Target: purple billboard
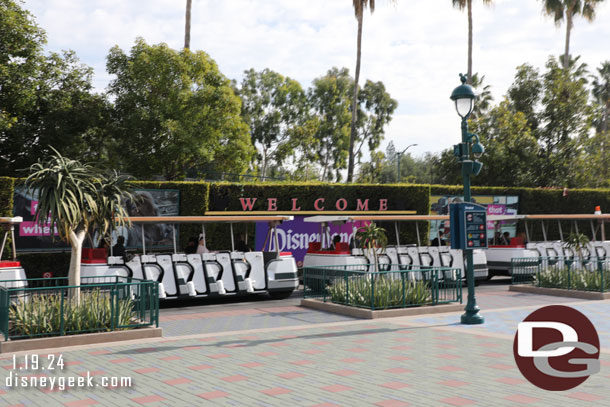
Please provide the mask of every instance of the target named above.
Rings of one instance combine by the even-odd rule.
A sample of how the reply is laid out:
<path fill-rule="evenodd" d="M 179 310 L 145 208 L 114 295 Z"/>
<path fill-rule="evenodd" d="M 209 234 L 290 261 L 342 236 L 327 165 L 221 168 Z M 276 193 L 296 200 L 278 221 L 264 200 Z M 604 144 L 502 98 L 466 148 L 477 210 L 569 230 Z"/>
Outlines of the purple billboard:
<path fill-rule="evenodd" d="M 309 246 L 309 242 L 320 242 L 320 238 L 321 228 L 320 223 L 312 223 L 304 222 L 305 216 L 294 216 L 294 220 L 285 222 L 278 226 L 278 242 L 279 250 L 285 252 L 292 252 L 298 267 L 302 267 L 303 260 Z M 349 243 L 354 233 L 353 226 L 359 227 L 364 222 L 350 222 L 342 225 L 331 225 L 331 239 L 336 235 L 341 236 L 341 242 Z M 255 251 L 263 251 L 267 235 L 269 228 L 267 222 L 256 222 Z M 269 241 L 265 248 L 268 251 L 276 251 L 275 243 L 271 241 L 271 248 L 269 248 Z"/>

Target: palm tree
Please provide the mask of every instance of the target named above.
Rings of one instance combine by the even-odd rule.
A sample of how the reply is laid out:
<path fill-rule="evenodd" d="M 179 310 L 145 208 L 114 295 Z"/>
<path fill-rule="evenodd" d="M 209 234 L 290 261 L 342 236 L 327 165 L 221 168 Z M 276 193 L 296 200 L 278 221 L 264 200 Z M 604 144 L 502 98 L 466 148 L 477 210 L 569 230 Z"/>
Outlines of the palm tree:
<path fill-rule="evenodd" d="M 80 270 L 83 242 L 88 233 L 95 227 L 102 236 L 111 228 L 124 225 L 128 214 L 122 203 L 127 199 L 134 199 L 126 183 L 127 178 L 114 172 L 108 174 L 100 173 L 91 165 L 64 157 L 54 149 L 50 157 L 31 166 L 29 175 L 24 183 L 31 194 L 39 197 L 35 215 L 37 222 L 42 225 L 54 225 L 61 239 L 71 244 L 71 258 L 69 272 L 69 286 L 80 286 Z M 79 291 L 73 289 L 72 294 L 78 302 Z"/>
<path fill-rule="evenodd" d="M 356 240 L 358 244 L 363 250 L 368 252 L 368 258 L 371 259 L 371 252 L 374 263 L 374 271 L 379 272 L 378 252 L 377 249 L 379 248 L 384 251 L 388 241 L 386 231 L 383 227 L 379 227 L 374 223 L 370 223 L 369 225 L 360 227 L 356 234 Z"/>
<path fill-rule="evenodd" d="M 186 4 L 185 33 L 185 43 L 184 48 L 186 49 L 190 49 L 190 40 L 191 22 L 191 18 L 192 0 L 186 0 Z"/>
<path fill-rule="evenodd" d="M 475 119 L 486 114 L 490 109 L 493 98 L 490 85 L 484 85 L 485 75 L 479 76 L 479 73 L 474 73 L 471 80 L 472 86 L 475 90 L 476 94 L 476 102 L 474 105 L 471 117 Z"/>
<path fill-rule="evenodd" d="M 573 18 L 578 15 L 580 15 L 589 21 L 593 20 L 595 16 L 595 9 L 598 3 L 600 3 L 604 0 L 543 0 L 543 10 L 545 14 L 553 17 L 556 25 L 559 26 L 565 17 L 566 23 L 566 31 L 565 48 L 563 60 L 564 69 L 568 70 L 569 60 L 569 51 L 571 30 L 573 26 Z"/>
<path fill-rule="evenodd" d="M 610 61 L 605 61 L 600 68 L 597 69 L 599 76 L 594 78 L 592 83 L 593 87 L 592 92 L 596 102 L 600 107 L 600 116 L 596 123 L 598 133 L 606 133 L 608 129 L 608 122 L 610 119 Z"/>
<path fill-rule="evenodd" d="M 472 85 L 472 53 L 473 33 L 472 10 L 472 0 L 452 0 L 453 6 L 461 10 L 467 7 L 468 21 L 468 62 L 467 83 Z M 491 4 L 493 0 L 483 0 L 483 3 L 487 5 Z"/>
<path fill-rule="evenodd" d="M 354 81 L 354 86 L 352 104 L 352 115 L 349 148 L 349 156 L 347 182 L 349 183 L 353 181 L 354 163 L 354 147 L 356 136 L 357 110 L 358 88 L 361 60 L 361 52 L 362 32 L 364 9 L 369 8 L 372 14 L 375 9 L 375 0 L 352 0 L 356 18 L 358 22 L 357 45 L 357 57 Z M 397 0 L 389 0 L 394 3 Z"/>

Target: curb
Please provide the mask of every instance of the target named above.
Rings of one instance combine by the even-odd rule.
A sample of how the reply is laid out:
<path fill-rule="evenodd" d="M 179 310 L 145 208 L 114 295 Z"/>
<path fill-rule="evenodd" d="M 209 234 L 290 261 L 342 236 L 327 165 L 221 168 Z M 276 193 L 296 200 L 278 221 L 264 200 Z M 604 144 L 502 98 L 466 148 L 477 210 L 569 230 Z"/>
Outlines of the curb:
<path fill-rule="evenodd" d="M 105 343 L 162 337 L 162 328 L 141 328 L 132 330 L 72 335 L 19 340 L 0 342 L 0 354 L 43 349 L 62 348 L 72 346 L 78 346 Z"/>
<path fill-rule="evenodd" d="M 509 285 L 509 291 L 519 292 L 543 295 L 563 297 L 591 300 L 605 300 L 610 299 L 610 292 L 603 293 L 599 292 L 593 292 L 552 288 L 539 287 L 524 285 Z"/>
<path fill-rule="evenodd" d="M 368 319 L 390 318 L 419 315 L 434 314 L 462 311 L 464 308 L 464 304 L 443 304 L 431 306 L 423 306 L 397 309 L 379 310 L 374 311 L 366 309 L 330 303 L 312 299 L 304 299 L 300 302 L 302 306 L 322 311 L 345 315 L 357 318 Z"/>

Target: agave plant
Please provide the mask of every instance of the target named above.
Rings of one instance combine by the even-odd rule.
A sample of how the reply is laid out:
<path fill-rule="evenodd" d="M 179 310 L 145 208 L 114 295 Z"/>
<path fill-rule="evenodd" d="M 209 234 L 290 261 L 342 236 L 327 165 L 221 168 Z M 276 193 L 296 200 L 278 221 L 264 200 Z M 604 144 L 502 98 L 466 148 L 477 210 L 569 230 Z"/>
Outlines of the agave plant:
<path fill-rule="evenodd" d="M 63 305 L 62 300 L 63 294 L 46 294 L 34 295 L 28 298 L 23 298 L 11 306 L 9 313 L 9 319 L 12 323 L 11 336 L 38 336 L 55 335 L 60 332 L 63 317 L 63 331 L 69 333 L 108 331 L 115 327 L 127 326 L 135 322 L 134 302 L 129 297 L 121 299 L 114 299 L 109 292 L 103 292 L 97 289 L 82 294 L 79 302 L 74 298 L 63 298 Z"/>

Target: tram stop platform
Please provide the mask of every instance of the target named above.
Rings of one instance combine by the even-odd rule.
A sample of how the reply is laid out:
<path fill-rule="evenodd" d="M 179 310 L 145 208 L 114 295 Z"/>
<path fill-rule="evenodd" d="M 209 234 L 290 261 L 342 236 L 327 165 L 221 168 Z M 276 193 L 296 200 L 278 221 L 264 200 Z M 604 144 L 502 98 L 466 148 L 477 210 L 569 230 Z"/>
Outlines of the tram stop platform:
<path fill-rule="evenodd" d="M 0 357 L 1 375 L 44 376 L 51 377 L 92 376 L 98 386 L 64 389 L 7 387 L 4 379 L 0 384 L 0 405 L 7 406 L 280 406 L 373 406 L 388 407 L 411 406 L 610 406 L 610 317 L 610 300 L 592 301 L 510 292 L 505 285 L 483 285 L 477 289 L 477 299 L 486 324 L 468 327 L 458 323 L 461 312 L 370 320 L 363 320 L 300 307 L 298 294 L 287 300 L 162 308 L 160 322 L 165 337 L 129 342 L 52 350 L 54 357 L 62 356 L 66 367 L 52 371 L 14 369 L 12 354 Z M 552 304 L 567 304 L 584 313 L 595 325 L 601 340 L 601 371 L 573 390 L 562 392 L 548 392 L 535 387 L 525 380 L 515 365 L 512 348 L 517 324 L 538 307 Z M 130 377 L 130 385 L 102 387 L 98 381 L 103 377 Z M 26 354 L 16 354 L 16 360 L 24 360 Z M 38 352 L 41 361 L 47 352 Z"/>

